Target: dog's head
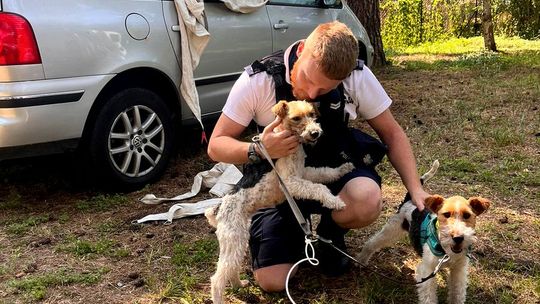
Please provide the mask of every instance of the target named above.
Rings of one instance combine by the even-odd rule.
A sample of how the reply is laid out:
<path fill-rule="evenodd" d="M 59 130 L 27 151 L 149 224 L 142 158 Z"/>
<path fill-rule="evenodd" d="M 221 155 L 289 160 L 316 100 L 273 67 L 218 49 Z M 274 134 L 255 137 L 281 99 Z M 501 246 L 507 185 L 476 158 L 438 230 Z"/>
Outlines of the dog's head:
<path fill-rule="evenodd" d="M 282 100 L 273 106 L 272 110 L 275 115 L 281 118 L 281 128 L 291 131 L 294 135 L 298 136 L 301 142 L 304 143 L 315 144 L 317 140 L 322 134 L 322 130 L 320 124 L 316 122 L 316 120 L 319 114 L 316 108 L 311 103 L 304 101 L 293 101 L 289 102 Z"/>
<path fill-rule="evenodd" d="M 468 200 L 460 196 L 455 196 L 445 199 L 442 196 L 434 195 L 425 200 L 425 205 L 428 209 L 436 214 L 438 218 L 439 228 L 439 239 L 443 248 L 447 252 L 460 253 L 471 245 L 476 241 L 475 233 L 476 217 L 485 212 L 490 206 L 491 202 L 485 198 L 477 197 L 471 197 Z"/>

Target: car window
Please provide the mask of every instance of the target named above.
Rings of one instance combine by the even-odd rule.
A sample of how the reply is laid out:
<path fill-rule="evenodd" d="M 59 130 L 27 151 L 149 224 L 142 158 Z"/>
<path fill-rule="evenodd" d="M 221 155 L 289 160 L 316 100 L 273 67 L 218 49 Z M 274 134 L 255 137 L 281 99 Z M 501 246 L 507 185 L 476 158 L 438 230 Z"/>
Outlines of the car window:
<path fill-rule="evenodd" d="M 315 7 L 319 6 L 319 0 L 271 0 L 267 3 L 269 4 L 282 5 L 304 6 L 310 6 Z"/>
<path fill-rule="evenodd" d="M 340 0 L 330 0 L 326 1 L 320 0 L 269 0 L 268 3 L 270 5 L 294 6 L 309 7 L 314 7 L 323 8 L 321 7 L 330 8 L 341 8 L 342 4 Z"/>

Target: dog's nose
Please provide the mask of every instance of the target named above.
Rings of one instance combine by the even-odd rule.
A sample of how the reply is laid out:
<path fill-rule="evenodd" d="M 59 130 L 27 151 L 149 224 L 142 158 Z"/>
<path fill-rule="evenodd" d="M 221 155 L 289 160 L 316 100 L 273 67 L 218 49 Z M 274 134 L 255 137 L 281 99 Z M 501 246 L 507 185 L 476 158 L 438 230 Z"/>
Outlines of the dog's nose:
<path fill-rule="evenodd" d="M 321 135 L 319 131 L 311 131 L 310 134 L 311 138 L 314 139 L 318 139 L 320 135 Z"/>
<path fill-rule="evenodd" d="M 462 243 L 464 239 L 464 237 L 462 236 L 457 236 L 452 238 L 455 243 L 458 244 Z"/>

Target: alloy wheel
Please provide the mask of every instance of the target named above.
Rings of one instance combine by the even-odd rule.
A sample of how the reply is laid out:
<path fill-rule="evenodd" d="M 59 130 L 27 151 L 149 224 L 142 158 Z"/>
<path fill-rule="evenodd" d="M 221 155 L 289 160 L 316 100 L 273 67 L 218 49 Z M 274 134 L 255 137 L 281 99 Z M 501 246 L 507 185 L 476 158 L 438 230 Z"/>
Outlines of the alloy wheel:
<path fill-rule="evenodd" d="M 140 177 L 146 175 L 154 169 L 160 160 L 164 151 L 165 143 L 165 132 L 164 127 L 158 115 L 151 109 L 142 105 L 135 105 L 120 113 L 113 122 L 108 139 L 108 148 L 110 160 L 118 171 L 124 175 L 130 177 Z"/>

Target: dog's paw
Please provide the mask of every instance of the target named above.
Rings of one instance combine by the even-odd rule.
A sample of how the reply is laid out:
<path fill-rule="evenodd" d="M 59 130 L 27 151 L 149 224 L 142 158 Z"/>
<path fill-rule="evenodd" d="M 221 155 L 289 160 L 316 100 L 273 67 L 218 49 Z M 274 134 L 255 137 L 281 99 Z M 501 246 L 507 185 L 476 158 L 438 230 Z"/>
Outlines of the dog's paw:
<path fill-rule="evenodd" d="M 219 205 L 217 205 L 206 209 L 204 213 L 209 223 L 212 227 L 217 228 L 217 213 L 219 209 Z"/>
<path fill-rule="evenodd" d="M 339 197 L 335 196 L 329 203 L 326 207 L 331 209 L 340 210 L 344 208 L 345 208 L 346 205 Z"/>
<path fill-rule="evenodd" d="M 232 280 L 231 283 L 233 288 L 242 288 L 246 287 L 250 284 L 249 280 Z"/>
<path fill-rule="evenodd" d="M 353 163 L 349 162 L 342 164 L 339 168 L 340 173 L 343 175 L 344 175 L 352 171 L 355 167 Z"/>
<path fill-rule="evenodd" d="M 239 281 L 241 282 L 241 287 L 246 287 L 250 284 L 249 280 L 243 280 Z"/>

